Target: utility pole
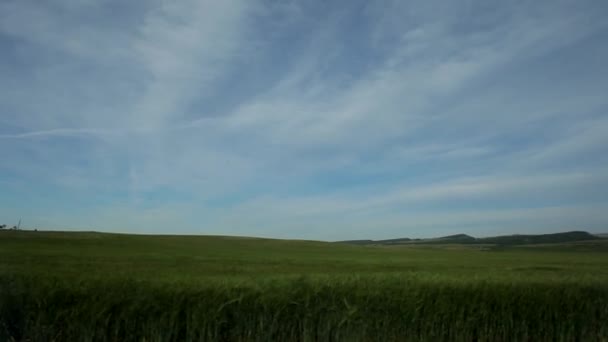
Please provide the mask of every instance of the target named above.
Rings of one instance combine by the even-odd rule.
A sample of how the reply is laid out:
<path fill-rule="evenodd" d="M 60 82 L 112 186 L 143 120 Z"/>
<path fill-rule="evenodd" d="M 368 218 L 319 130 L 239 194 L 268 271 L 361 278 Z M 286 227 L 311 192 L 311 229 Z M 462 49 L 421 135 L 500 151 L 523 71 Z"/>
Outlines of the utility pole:
<path fill-rule="evenodd" d="M 20 218 L 17 226 L 17 230 L 20 230 L 20 227 L 22 219 Z"/>

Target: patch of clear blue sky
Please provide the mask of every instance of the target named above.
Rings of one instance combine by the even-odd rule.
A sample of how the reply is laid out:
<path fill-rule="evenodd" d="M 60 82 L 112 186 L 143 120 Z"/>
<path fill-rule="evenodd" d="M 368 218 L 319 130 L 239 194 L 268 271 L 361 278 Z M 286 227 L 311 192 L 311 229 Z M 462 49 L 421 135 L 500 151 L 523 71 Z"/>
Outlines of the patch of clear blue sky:
<path fill-rule="evenodd" d="M 0 220 L 9 223 L 23 216 L 28 225 L 53 229 L 90 229 L 127 232 L 220 234 L 319 239 L 418 237 L 458 233 L 485 235 L 582 229 L 606 231 L 608 147 L 608 44 L 607 3 L 603 1 L 372 1 L 138 1 L 6 1 L 0 3 Z"/>

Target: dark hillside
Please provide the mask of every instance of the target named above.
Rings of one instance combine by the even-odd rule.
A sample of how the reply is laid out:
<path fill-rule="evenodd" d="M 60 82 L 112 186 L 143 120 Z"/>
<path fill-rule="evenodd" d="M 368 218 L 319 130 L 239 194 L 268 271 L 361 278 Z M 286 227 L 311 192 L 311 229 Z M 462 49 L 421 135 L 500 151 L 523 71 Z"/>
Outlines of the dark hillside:
<path fill-rule="evenodd" d="M 535 235 L 515 235 L 501 236 L 482 238 L 476 238 L 466 234 L 457 234 L 437 238 L 423 239 L 413 239 L 405 238 L 382 240 L 363 240 L 341 241 L 341 243 L 360 245 L 400 245 L 404 244 L 411 245 L 416 244 L 420 245 L 429 244 L 489 244 L 505 246 L 510 245 L 553 244 L 597 240 L 603 238 L 584 231 L 571 231 L 559 233 Z"/>
<path fill-rule="evenodd" d="M 503 236 L 484 238 L 477 239 L 478 244 L 479 243 L 505 245 L 519 245 L 538 244 L 559 243 L 583 241 L 596 240 L 600 238 L 587 232 L 581 231 L 572 231 L 570 232 L 536 235 L 519 235 Z"/>
<path fill-rule="evenodd" d="M 376 243 L 386 245 L 399 244 L 408 243 L 412 241 L 412 239 L 408 238 L 400 238 L 396 239 L 390 239 L 377 241 Z"/>
<path fill-rule="evenodd" d="M 373 240 L 348 240 L 346 241 L 338 241 L 337 243 L 349 244 L 356 245 L 370 245 L 375 243 L 375 241 Z"/>
<path fill-rule="evenodd" d="M 461 244 L 465 244 L 476 243 L 477 239 L 471 236 L 464 234 L 457 234 L 455 235 L 445 236 L 443 237 L 431 239 L 422 240 L 417 243 L 428 244 L 455 244 L 453 243 Z"/>

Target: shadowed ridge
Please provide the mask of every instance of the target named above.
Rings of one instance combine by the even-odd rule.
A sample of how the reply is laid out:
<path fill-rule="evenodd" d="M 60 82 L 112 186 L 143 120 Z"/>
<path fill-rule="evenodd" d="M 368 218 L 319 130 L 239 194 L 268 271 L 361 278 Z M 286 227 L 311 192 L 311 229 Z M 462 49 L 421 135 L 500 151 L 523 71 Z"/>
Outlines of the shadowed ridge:
<path fill-rule="evenodd" d="M 525 235 L 520 234 L 481 238 L 476 238 L 466 234 L 459 234 L 427 239 L 412 239 L 406 238 L 383 240 L 362 240 L 340 241 L 338 243 L 354 244 L 359 245 L 375 245 L 428 244 L 482 244 L 505 245 L 519 245 L 542 244 L 563 243 L 596 240 L 606 238 L 596 234 L 595 235 L 584 231 L 570 231 L 566 232 L 547 234 Z"/>
<path fill-rule="evenodd" d="M 368 245 L 372 244 L 377 243 L 376 241 L 372 240 L 347 240 L 343 241 L 336 241 L 335 243 L 349 244 L 358 245 Z"/>
<path fill-rule="evenodd" d="M 585 231 L 571 231 L 569 232 L 555 233 L 551 234 L 531 235 L 516 235 L 492 237 L 476 239 L 478 243 L 483 243 L 505 245 L 518 245 L 537 244 L 558 243 L 582 241 L 595 240 L 600 238 Z"/>
<path fill-rule="evenodd" d="M 448 242 L 446 241 L 464 243 L 469 242 L 475 242 L 476 238 L 466 234 L 454 234 L 456 235 L 452 235 L 431 239 L 430 240 L 446 242 Z"/>

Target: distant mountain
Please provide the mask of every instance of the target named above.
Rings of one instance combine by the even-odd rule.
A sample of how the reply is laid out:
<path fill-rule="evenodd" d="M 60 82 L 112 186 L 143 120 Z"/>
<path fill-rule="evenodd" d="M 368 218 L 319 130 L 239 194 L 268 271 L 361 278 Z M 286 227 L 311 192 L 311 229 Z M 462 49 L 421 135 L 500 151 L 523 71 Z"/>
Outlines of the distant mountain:
<path fill-rule="evenodd" d="M 347 240 L 345 241 L 338 241 L 335 243 L 340 243 L 358 245 L 369 245 L 374 244 L 374 241 L 372 240 Z"/>
<path fill-rule="evenodd" d="M 457 235 L 453 235 L 436 238 L 432 239 L 428 239 L 420 241 L 419 243 L 472 243 L 476 242 L 477 239 L 473 237 L 466 234 L 455 234 Z"/>
<path fill-rule="evenodd" d="M 399 239 L 395 239 L 381 240 L 377 241 L 377 243 L 388 245 L 399 244 L 407 243 L 412 241 L 412 239 L 408 238 L 397 238 Z"/>
<path fill-rule="evenodd" d="M 462 243 L 475 243 L 476 239 L 474 237 L 464 234 L 457 234 L 438 238 L 422 239 L 400 238 L 395 239 L 375 240 L 358 240 L 340 241 L 337 243 L 343 243 L 361 245 L 391 245 L 414 244 L 433 244 Z"/>
<path fill-rule="evenodd" d="M 599 239 L 599 237 L 583 231 L 572 231 L 570 232 L 536 235 L 517 235 L 503 236 L 484 238 L 477 239 L 477 243 L 482 243 L 504 245 L 518 245 L 537 244 L 558 243 L 582 241 L 593 240 Z"/>
<path fill-rule="evenodd" d="M 528 235 L 512 235 L 481 238 L 477 238 L 464 234 L 460 234 L 428 239 L 416 239 L 404 238 L 384 240 L 362 240 L 340 241 L 342 243 L 361 245 L 401 245 L 424 244 L 481 244 L 504 245 L 518 245 L 541 244 L 560 243 L 582 241 L 596 240 L 602 238 L 597 235 L 593 235 L 587 232 L 581 231 L 572 231 L 568 232 L 548 234 Z"/>
<path fill-rule="evenodd" d="M 340 243 L 358 245 L 390 245 L 401 244 L 409 242 L 414 240 L 408 238 L 397 238 L 399 239 L 377 240 L 354 240 L 338 241 L 335 243 Z"/>

